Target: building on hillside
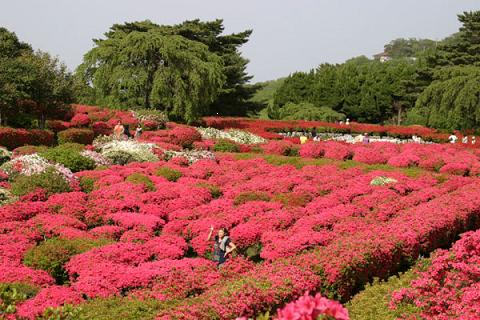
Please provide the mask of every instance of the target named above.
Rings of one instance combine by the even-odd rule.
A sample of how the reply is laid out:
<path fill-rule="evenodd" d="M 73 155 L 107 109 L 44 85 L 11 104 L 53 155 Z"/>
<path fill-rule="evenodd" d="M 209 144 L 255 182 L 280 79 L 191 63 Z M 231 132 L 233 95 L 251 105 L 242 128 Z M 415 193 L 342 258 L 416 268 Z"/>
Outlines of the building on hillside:
<path fill-rule="evenodd" d="M 380 53 L 373 55 L 374 59 L 379 61 L 383 63 L 391 60 L 392 59 L 389 55 L 389 54 L 385 52 L 381 52 L 383 53 Z"/>

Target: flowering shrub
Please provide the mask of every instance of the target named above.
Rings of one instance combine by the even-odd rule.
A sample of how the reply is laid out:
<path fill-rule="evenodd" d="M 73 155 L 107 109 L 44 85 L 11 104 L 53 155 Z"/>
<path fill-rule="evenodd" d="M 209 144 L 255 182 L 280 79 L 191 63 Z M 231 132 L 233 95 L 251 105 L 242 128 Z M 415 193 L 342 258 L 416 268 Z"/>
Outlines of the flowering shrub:
<path fill-rule="evenodd" d="M 103 145 L 100 148 L 100 152 L 103 156 L 114 164 L 118 164 L 123 165 L 131 162 L 135 162 L 158 161 L 158 157 L 152 152 L 154 145 L 152 144 L 140 143 L 133 140 L 129 140 L 125 141 L 113 141 Z"/>
<path fill-rule="evenodd" d="M 221 140 L 216 142 L 213 149 L 218 152 L 240 152 L 240 148 L 238 145 L 231 141 L 225 140 Z"/>
<path fill-rule="evenodd" d="M 92 143 L 94 139 L 94 132 L 90 129 L 82 129 L 72 128 L 62 131 L 61 130 L 58 134 L 58 141 L 60 144 L 72 142 L 70 143 L 77 143 L 86 145 Z"/>
<path fill-rule="evenodd" d="M 164 159 L 169 160 L 176 157 L 179 157 L 187 159 L 188 163 L 192 164 L 200 160 L 215 160 L 215 156 L 212 152 L 204 150 L 194 150 L 176 151 L 168 150 L 164 152 Z"/>
<path fill-rule="evenodd" d="M 261 137 L 248 132 L 249 131 L 244 131 L 236 129 L 231 129 L 227 131 L 224 131 L 213 128 L 204 128 L 200 127 L 196 128 L 200 133 L 203 139 L 228 140 L 241 144 L 256 144 L 265 143 L 268 141 Z"/>
<path fill-rule="evenodd" d="M 54 136 L 53 132 L 46 130 L 31 130 L 8 128 L 0 128 L 0 145 L 7 148 L 11 150 L 21 146 L 28 145 L 52 145 L 54 141 Z"/>
<path fill-rule="evenodd" d="M 461 240 L 457 241 L 450 251 L 444 250 L 438 250 L 435 254 L 430 265 L 425 272 L 419 272 L 419 278 L 411 282 L 412 287 L 401 289 L 392 294 L 392 299 L 390 303 L 391 308 L 395 309 L 399 304 L 413 304 L 420 309 L 417 315 L 423 319 L 477 319 L 480 315 L 480 301 L 478 275 L 478 271 L 480 252 L 480 231 L 464 233 Z"/>
<path fill-rule="evenodd" d="M 81 127 L 88 126 L 90 123 L 90 119 L 87 114 L 77 113 L 70 121 L 71 125 L 77 127 Z"/>
<path fill-rule="evenodd" d="M 314 296 L 309 296 L 307 292 L 306 294 L 297 300 L 286 305 L 285 307 L 278 311 L 277 320 L 315 320 L 320 318 L 324 319 L 339 320 L 349 320 L 348 312 L 340 303 L 325 298 L 318 294 Z"/>
<path fill-rule="evenodd" d="M 10 179 L 14 179 L 17 175 L 30 176 L 36 174 L 40 174 L 44 172 L 48 169 L 52 169 L 62 175 L 66 181 L 71 182 L 74 178 L 72 173 L 70 170 L 59 164 L 54 164 L 50 163 L 45 159 L 37 154 L 32 154 L 15 158 L 5 163 L 0 167 L 3 171 L 9 175 Z"/>
<path fill-rule="evenodd" d="M 195 129 L 190 127 L 182 126 L 178 126 L 169 132 L 169 137 L 171 142 L 175 144 L 179 145 L 185 148 L 190 148 L 196 140 L 197 141 L 201 141 L 202 138 L 199 132 Z"/>
<path fill-rule="evenodd" d="M 95 165 L 95 161 L 81 154 L 83 146 L 78 144 L 72 143 L 66 143 L 58 146 L 54 148 L 50 148 L 39 153 L 39 155 L 44 158 L 54 163 L 58 163 L 64 166 L 74 172 L 94 169 Z"/>
<path fill-rule="evenodd" d="M 99 121 L 94 123 L 93 123 L 92 127 L 93 133 L 94 131 L 95 136 L 104 135 L 108 135 L 112 133 L 113 129 L 108 123 Z"/>

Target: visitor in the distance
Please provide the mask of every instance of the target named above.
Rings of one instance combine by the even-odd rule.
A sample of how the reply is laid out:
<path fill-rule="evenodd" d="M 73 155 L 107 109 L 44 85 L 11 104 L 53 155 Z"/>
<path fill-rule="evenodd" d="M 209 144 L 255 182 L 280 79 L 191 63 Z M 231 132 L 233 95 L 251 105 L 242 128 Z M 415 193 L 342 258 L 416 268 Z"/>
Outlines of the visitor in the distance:
<path fill-rule="evenodd" d="M 138 124 L 136 129 L 135 132 L 134 138 L 137 139 L 139 139 L 141 136 L 143 132 L 143 130 L 140 124 Z"/>
<path fill-rule="evenodd" d="M 127 140 L 131 138 L 131 134 L 129 129 L 129 125 L 127 123 L 124 127 L 123 137 L 126 141 Z"/>
<path fill-rule="evenodd" d="M 449 137 L 448 139 L 450 140 L 450 143 L 455 144 L 458 139 L 458 138 L 453 131 L 452 133 Z"/>
<path fill-rule="evenodd" d="M 228 258 L 229 254 L 235 250 L 236 248 L 235 244 L 233 243 L 228 235 L 228 232 L 226 228 L 220 228 L 217 235 L 214 238 L 214 244 L 213 261 L 217 262 L 219 267 L 224 263 L 225 263 Z M 208 237 L 207 236 L 207 241 L 210 241 L 214 229 L 211 225 Z"/>
<path fill-rule="evenodd" d="M 124 132 L 124 128 L 121 122 L 122 121 L 118 121 L 113 130 L 113 135 L 115 139 L 121 139 L 123 132 Z"/>
<path fill-rule="evenodd" d="M 363 137 L 363 142 L 364 144 L 368 144 L 370 141 L 370 137 L 369 139 L 368 133 L 365 133 Z"/>
<path fill-rule="evenodd" d="M 316 141 L 317 134 L 316 127 L 313 127 L 312 132 L 311 130 L 311 135 L 314 141 L 315 139 Z"/>

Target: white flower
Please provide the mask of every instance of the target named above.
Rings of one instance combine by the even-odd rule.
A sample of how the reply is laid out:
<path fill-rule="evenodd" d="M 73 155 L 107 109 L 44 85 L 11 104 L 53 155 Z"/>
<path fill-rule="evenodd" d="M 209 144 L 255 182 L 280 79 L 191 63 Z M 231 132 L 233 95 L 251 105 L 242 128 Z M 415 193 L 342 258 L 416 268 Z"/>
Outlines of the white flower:
<path fill-rule="evenodd" d="M 178 151 L 166 150 L 168 151 L 164 151 L 165 158 L 168 160 L 174 157 L 183 157 L 187 159 L 190 164 L 203 159 L 215 160 L 215 156 L 212 152 L 205 150 L 190 150 Z"/>
<path fill-rule="evenodd" d="M 75 178 L 71 170 L 58 163 L 54 164 L 50 163 L 44 158 L 35 153 L 28 155 L 24 155 L 11 160 L 3 164 L 0 168 L 6 173 L 10 176 L 13 175 L 20 175 L 31 176 L 35 174 L 40 174 L 44 172 L 49 168 L 53 168 L 65 178 L 69 182 Z"/>
<path fill-rule="evenodd" d="M 231 140 L 237 143 L 244 144 L 257 144 L 269 142 L 267 140 L 261 137 L 248 132 L 236 129 L 229 129 L 228 131 L 224 131 L 209 127 L 210 128 L 206 128 L 198 127 L 197 130 L 201 134 L 203 139 L 226 139 Z"/>
<path fill-rule="evenodd" d="M 105 157 L 101 154 L 97 152 L 89 150 L 83 150 L 81 153 L 81 155 L 90 159 L 94 161 L 96 166 L 107 166 L 111 165 L 111 161 Z"/>
<path fill-rule="evenodd" d="M 157 156 L 152 151 L 156 144 L 146 143 L 141 143 L 134 140 L 119 141 L 115 140 L 100 146 L 100 153 L 106 158 L 115 164 L 126 164 L 132 162 L 153 162 L 159 160 Z"/>

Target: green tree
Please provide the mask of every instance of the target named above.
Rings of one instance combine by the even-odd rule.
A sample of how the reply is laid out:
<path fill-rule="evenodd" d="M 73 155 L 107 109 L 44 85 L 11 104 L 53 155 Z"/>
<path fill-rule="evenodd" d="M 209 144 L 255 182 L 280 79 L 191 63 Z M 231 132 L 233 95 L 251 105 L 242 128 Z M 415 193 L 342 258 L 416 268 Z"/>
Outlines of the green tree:
<path fill-rule="evenodd" d="M 44 128 L 46 119 L 60 117 L 68 109 L 65 104 L 71 102 L 73 98 L 71 75 L 64 64 L 57 58 L 52 57 L 47 53 L 39 51 L 34 53 L 29 45 L 19 41 L 15 34 L 4 28 L 0 28 L 0 124 L 9 125 L 31 126 L 31 118 L 36 118 L 40 127 Z"/>
<path fill-rule="evenodd" d="M 25 79 L 28 73 L 19 61 L 19 58 L 24 55 L 31 54 L 32 50 L 28 44 L 20 42 L 15 33 L 11 32 L 4 28 L 0 28 L 0 125 L 6 125 L 8 117 L 15 112 L 17 99 L 22 99 L 27 97 L 26 89 L 24 85 Z"/>
<path fill-rule="evenodd" d="M 464 13 L 457 16 L 462 25 L 458 33 L 451 37 L 446 39 L 438 48 L 434 56 L 429 60 L 433 67 L 459 65 L 471 65 L 480 66 L 480 11 L 473 11 Z"/>
<path fill-rule="evenodd" d="M 439 128 L 464 130 L 478 127 L 480 123 L 480 68 L 472 66 L 468 67 L 455 66 L 455 67 L 442 68 L 436 71 L 434 75 L 435 80 L 425 90 L 419 97 L 414 108 L 408 113 L 408 122 L 418 124 Z"/>
<path fill-rule="evenodd" d="M 224 82 L 224 76 L 222 72 L 222 60 L 215 54 L 210 52 L 207 46 L 199 42 L 190 40 L 178 35 L 169 35 L 160 27 L 147 21 L 139 24 L 114 25 L 106 35 L 106 39 L 94 40 L 96 46 L 85 55 L 83 64 L 79 67 L 78 72 L 82 74 L 87 83 L 91 83 L 102 104 L 130 107 L 141 106 L 145 108 L 153 108 L 160 109 L 168 113 L 171 117 L 189 122 L 197 120 L 215 99 Z"/>

